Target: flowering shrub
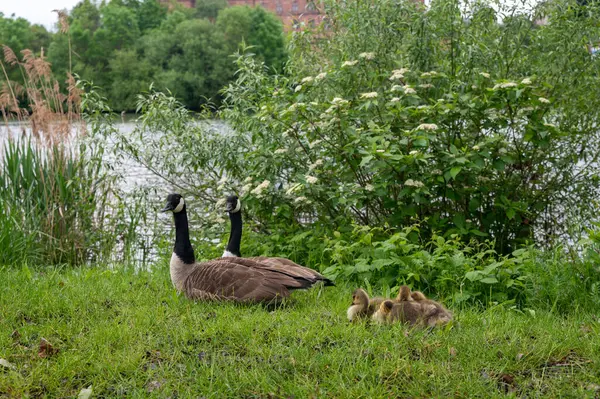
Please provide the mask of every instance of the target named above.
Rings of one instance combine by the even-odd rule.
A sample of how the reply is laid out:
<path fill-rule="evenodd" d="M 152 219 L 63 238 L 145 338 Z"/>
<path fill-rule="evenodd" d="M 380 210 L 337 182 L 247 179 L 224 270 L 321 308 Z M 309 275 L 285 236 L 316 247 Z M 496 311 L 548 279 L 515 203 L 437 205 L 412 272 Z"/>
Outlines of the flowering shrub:
<path fill-rule="evenodd" d="M 583 172 L 572 163 L 573 152 L 565 151 L 572 133 L 560 127 L 561 118 L 548 99 L 552 88 L 536 84 L 536 78 L 527 77 L 518 81 L 492 80 L 487 72 L 476 73 L 468 82 L 449 78 L 444 72 L 411 70 L 408 66 L 387 71 L 379 64 L 375 53 L 362 53 L 355 58 L 330 66 L 316 76 L 268 78 L 251 57 L 239 57 L 238 81 L 225 90 L 229 107 L 222 114 L 239 132 L 249 132 L 249 142 L 241 141 L 237 145 L 251 148 L 242 161 L 246 185 L 237 190 L 269 225 L 297 223 L 302 219 L 338 228 L 349 222 L 386 228 L 410 225 L 414 219 L 424 221 L 421 232 L 427 239 L 435 229 L 447 235 L 458 234 L 466 239 L 477 238 L 494 239 L 500 253 L 509 253 L 519 244 L 535 238 L 536 227 L 543 231 L 544 213 L 566 204 L 558 195 L 560 190 L 579 188 L 581 193 L 590 192 L 580 184 L 597 172 L 593 167 Z"/>

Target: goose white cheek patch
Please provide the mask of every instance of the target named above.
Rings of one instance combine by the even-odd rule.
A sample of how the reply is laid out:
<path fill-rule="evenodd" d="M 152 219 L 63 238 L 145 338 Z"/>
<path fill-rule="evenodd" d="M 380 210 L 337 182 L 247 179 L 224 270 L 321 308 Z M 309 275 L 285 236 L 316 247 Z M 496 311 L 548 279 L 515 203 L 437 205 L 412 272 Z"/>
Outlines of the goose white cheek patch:
<path fill-rule="evenodd" d="M 183 198 L 181 198 L 178 205 L 177 206 L 173 211 L 175 213 L 176 213 L 180 212 L 183 208 L 185 204 L 185 202 Z"/>
<path fill-rule="evenodd" d="M 241 207 L 241 201 L 239 200 L 238 199 L 236 207 L 230 212 L 235 213 L 236 213 L 240 211 Z"/>

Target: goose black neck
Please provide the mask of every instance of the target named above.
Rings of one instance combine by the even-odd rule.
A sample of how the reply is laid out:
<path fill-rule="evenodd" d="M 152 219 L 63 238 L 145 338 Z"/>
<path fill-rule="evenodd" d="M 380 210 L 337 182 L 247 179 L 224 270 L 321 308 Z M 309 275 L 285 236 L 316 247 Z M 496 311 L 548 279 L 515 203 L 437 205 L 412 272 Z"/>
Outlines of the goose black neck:
<path fill-rule="evenodd" d="M 182 211 L 174 214 L 175 227 L 176 231 L 176 236 L 174 248 L 174 252 L 184 263 L 189 264 L 195 263 L 195 258 L 194 251 L 190 242 L 188 220 L 185 206 Z"/>
<path fill-rule="evenodd" d="M 229 212 L 230 223 L 231 221 L 231 227 L 229 240 L 226 249 L 227 251 L 236 256 L 241 257 L 241 253 L 240 248 L 242 232 L 242 222 L 241 211 L 234 213 Z"/>

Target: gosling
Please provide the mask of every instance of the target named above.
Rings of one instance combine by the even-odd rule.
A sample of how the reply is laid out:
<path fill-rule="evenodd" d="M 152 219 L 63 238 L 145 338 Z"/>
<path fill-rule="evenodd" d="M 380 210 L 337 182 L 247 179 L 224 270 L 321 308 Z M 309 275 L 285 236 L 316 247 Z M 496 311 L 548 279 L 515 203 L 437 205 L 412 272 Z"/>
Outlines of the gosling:
<path fill-rule="evenodd" d="M 379 324 L 392 324 L 398 322 L 411 325 L 411 326 L 423 324 L 423 309 L 420 304 L 413 301 L 408 301 L 394 302 L 391 300 L 387 300 L 382 302 L 378 310 L 373 314 L 372 319 L 375 322 Z"/>
<path fill-rule="evenodd" d="M 386 298 L 376 297 L 370 299 L 366 291 L 358 287 L 353 293 L 352 302 L 351 306 L 348 308 L 347 313 L 348 320 L 352 322 L 358 319 L 367 318 L 372 316 L 376 312 L 380 305 Z"/>
<path fill-rule="evenodd" d="M 447 309 L 440 303 L 433 300 L 427 298 L 422 292 L 418 291 L 411 292 L 411 299 L 423 306 L 428 306 L 429 310 L 425 316 L 424 321 L 427 326 L 432 327 L 448 324 L 452 320 L 453 316 L 451 312 Z"/>

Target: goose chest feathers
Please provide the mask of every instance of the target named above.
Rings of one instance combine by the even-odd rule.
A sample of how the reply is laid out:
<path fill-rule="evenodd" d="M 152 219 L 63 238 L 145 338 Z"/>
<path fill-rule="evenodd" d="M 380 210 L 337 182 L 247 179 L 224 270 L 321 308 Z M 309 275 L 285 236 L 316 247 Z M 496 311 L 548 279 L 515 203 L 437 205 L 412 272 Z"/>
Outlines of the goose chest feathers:
<path fill-rule="evenodd" d="M 239 240 L 241 240 L 241 216 L 240 221 L 239 237 L 236 229 L 232 245 L 238 244 L 237 256 L 224 257 L 205 262 L 196 262 L 189 236 L 189 228 L 185 200 L 180 194 L 169 194 L 163 211 L 172 211 L 174 218 L 176 235 L 174 248 L 170 263 L 170 274 L 174 287 L 192 300 L 230 300 L 240 302 L 276 302 L 289 296 L 291 290 L 309 288 L 320 281 L 331 284 L 329 280 L 313 270 L 296 264 L 284 258 L 267 258 L 263 257 L 247 258 L 239 258 Z"/>

